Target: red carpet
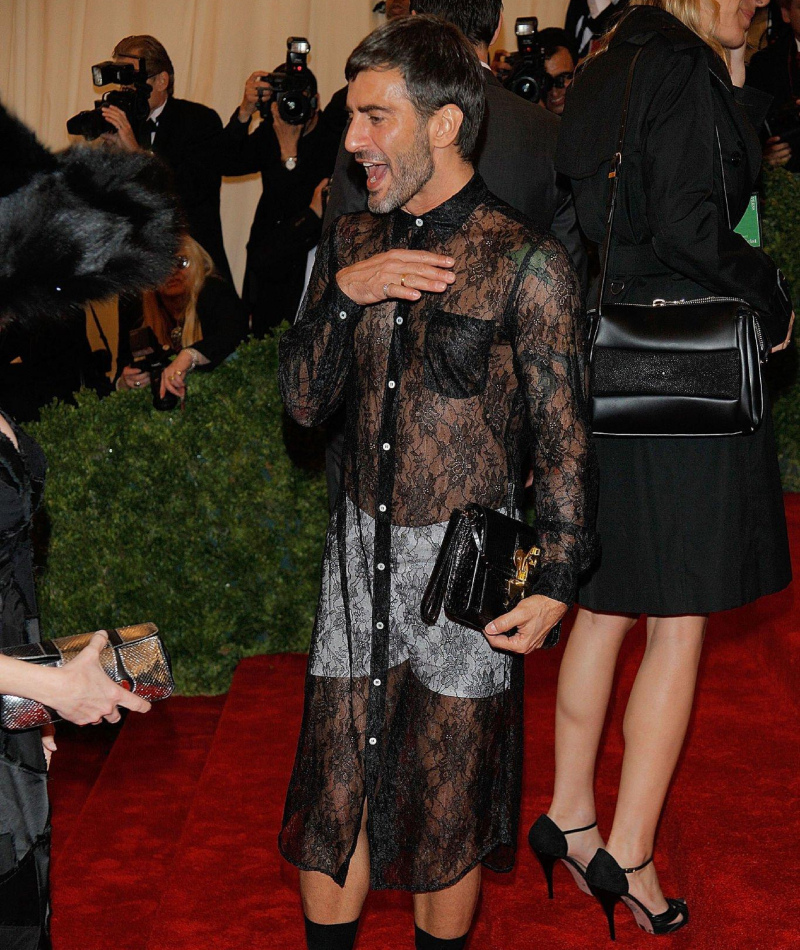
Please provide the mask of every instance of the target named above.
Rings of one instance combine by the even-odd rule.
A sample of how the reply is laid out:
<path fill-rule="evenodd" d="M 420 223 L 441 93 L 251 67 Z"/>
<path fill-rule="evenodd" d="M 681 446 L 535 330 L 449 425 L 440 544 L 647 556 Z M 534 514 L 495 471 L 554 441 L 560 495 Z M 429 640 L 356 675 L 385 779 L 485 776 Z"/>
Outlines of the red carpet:
<path fill-rule="evenodd" d="M 51 783 L 54 813 L 54 950 L 251 950 L 304 947 L 295 872 L 279 858 L 275 843 L 299 725 L 305 656 L 257 657 L 241 663 L 220 717 L 221 699 L 173 699 L 145 717 L 130 717 L 109 754 L 107 734 L 92 742 L 90 730 L 62 737 Z M 796 586 L 757 605 L 714 617 L 710 629 L 688 746 L 677 771 L 658 838 L 657 861 L 666 893 L 688 898 L 693 916 L 689 928 L 663 941 L 678 950 L 781 950 L 800 947 L 797 844 L 799 787 L 798 692 L 800 685 L 800 616 Z M 528 658 L 526 773 L 518 866 L 511 876 L 488 874 L 470 950 L 541 947 L 556 950 L 611 946 L 600 905 L 578 891 L 563 868 L 556 868 L 556 900 L 547 901 L 543 876 L 524 839 L 529 824 L 548 805 L 553 763 L 553 707 L 560 650 Z M 621 758 L 621 715 L 643 641 L 641 626 L 628 639 L 620 669 L 619 698 L 612 712 L 598 776 L 598 803 L 601 828 L 608 831 Z M 406 895 L 382 893 L 369 898 L 357 950 L 412 947 L 411 902 Z M 651 946 L 654 938 L 639 931 L 629 913 L 617 910 L 618 947 Z M 796 575 L 800 578 L 800 496 L 786 496 Z"/>

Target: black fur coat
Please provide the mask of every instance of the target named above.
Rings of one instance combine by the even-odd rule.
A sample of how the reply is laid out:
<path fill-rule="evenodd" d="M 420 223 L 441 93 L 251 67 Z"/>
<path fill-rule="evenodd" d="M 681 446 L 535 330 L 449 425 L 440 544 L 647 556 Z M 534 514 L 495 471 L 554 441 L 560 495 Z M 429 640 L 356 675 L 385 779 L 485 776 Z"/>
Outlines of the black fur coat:
<path fill-rule="evenodd" d="M 44 321 L 64 314 L 88 301 L 159 285 L 171 271 L 178 242 L 178 215 L 160 163 L 147 153 L 130 154 L 112 149 L 77 146 L 54 155 L 38 142 L 34 135 L 0 105 L 0 327 L 11 319 L 32 328 Z"/>

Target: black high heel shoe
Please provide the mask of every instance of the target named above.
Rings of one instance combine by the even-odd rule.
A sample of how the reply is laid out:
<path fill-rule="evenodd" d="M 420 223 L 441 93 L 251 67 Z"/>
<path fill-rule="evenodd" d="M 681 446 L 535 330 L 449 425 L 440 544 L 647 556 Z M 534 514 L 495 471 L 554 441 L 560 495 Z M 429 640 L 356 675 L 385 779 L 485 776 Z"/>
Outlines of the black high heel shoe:
<path fill-rule="evenodd" d="M 590 896 L 591 892 L 586 879 L 586 869 L 578 862 L 569 856 L 566 836 L 595 828 L 597 821 L 586 827 L 563 831 L 546 815 L 541 815 L 530 829 L 528 837 L 529 843 L 543 869 L 547 883 L 549 899 L 553 899 L 553 869 L 556 861 L 560 860 L 570 872 L 580 890 Z"/>
<path fill-rule="evenodd" d="M 688 923 L 689 914 L 686 902 L 682 899 L 667 898 L 668 909 L 660 914 L 654 914 L 640 901 L 629 893 L 627 875 L 643 869 L 652 862 L 653 856 L 636 868 L 621 868 L 615 859 L 604 849 L 599 848 L 586 870 L 586 880 L 592 892 L 599 900 L 607 916 L 611 939 L 615 940 L 614 910 L 618 901 L 622 900 L 631 911 L 639 927 L 647 932 L 658 935 L 673 933 Z"/>

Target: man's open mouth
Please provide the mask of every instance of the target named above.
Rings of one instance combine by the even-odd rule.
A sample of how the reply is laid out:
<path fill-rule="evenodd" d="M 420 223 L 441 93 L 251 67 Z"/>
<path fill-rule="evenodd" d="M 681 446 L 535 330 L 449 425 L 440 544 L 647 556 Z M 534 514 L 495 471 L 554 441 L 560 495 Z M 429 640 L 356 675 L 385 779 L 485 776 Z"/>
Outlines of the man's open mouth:
<path fill-rule="evenodd" d="M 367 183 L 368 189 L 373 190 L 378 188 L 383 182 L 389 170 L 389 166 L 383 163 L 361 162 L 367 176 Z"/>

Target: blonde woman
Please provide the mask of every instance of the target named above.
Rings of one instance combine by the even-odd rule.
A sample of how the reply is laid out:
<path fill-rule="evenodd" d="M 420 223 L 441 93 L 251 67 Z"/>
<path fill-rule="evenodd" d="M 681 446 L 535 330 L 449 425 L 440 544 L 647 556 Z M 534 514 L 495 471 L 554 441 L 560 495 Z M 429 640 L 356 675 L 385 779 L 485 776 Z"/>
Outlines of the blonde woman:
<path fill-rule="evenodd" d="M 656 827 L 687 730 L 708 614 L 741 605 L 785 587 L 791 579 L 788 544 L 770 413 L 754 435 L 711 438 L 597 438 L 601 486 L 598 525 L 603 551 L 600 566 L 579 591 L 580 609 L 562 661 L 557 699 L 555 788 L 550 810 L 531 829 L 530 840 L 552 888 L 553 864 L 561 859 L 583 889 L 590 887 L 603 904 L 614 937 L 614 906 L 622 898 L 642 928 L 656 934 L 672 933 L 690 920 L 686 901 L 664 898 L 652 860 Z M 642 49 L 634 72 L 606 299 L 649 304 L 656 298 L 691 300 L 711 294 L 741 297 L 760 312 L 762 325 L 776 351 L 788 345 L 792 307 L 772 260 L 730 229 L 725 209 L 725 192 L 734 225 L 742 217 L 758 173 L 761 153 L 757 131 L 769 98 L 744 86 L 744 40 L 759 0 L 631 0 L 631 6 L 600 50 L 592 56 L 568 94 L 560 135 L 557 168 L 571 179 L 579 222 L 590 239 L 599 244 L 604 236 L 610 160 L 616 149 L 625 84 L 635 52 Z M 647 615 L 647 644 L 627 706 L 624 724 L 625 750 L 614 819 L 605 844 L 597 827 L 593 786 L 596 758 L 621 643 L 641 614 Z"/>
<path fill-rule="evenodd" d="M 194 240 L 186 234 L 175 258 L 175 267 L 166 281 L 154 291 L 147 291 L 131 305 L 120 305 L 120 365 L 124 367 L 117 383 L 117 389 L 145 389 L 150 383 L 150 374 L 129 363 L 131 358 L 129 339 L 130 330 L 143 326 L 150 326 L 161 346 L 171 348 L 177 355 L 161 376 L 161 398 L 168 392 L 181 399 L 186 394 L 186 378 L 191 371 L 199 367 L 211 370 L 232 353 L 247 334 L 248 322 L 244 306 L 229 282 L 217 276 L 210 255 Z"/>

